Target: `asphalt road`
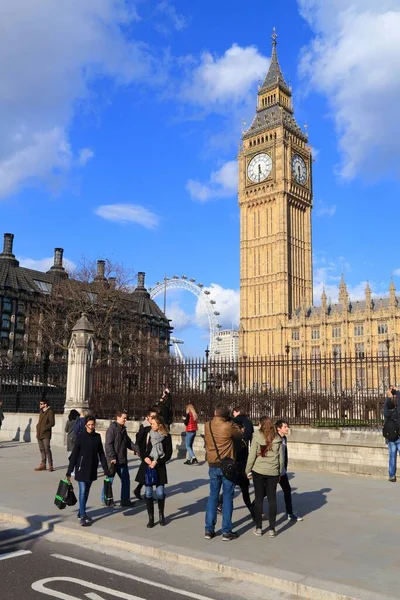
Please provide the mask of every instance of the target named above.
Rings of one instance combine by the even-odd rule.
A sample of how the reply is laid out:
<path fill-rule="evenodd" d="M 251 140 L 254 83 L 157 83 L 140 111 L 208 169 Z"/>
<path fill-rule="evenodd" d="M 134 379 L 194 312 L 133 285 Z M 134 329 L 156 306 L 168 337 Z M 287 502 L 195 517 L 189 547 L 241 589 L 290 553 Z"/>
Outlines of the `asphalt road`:
<path fill-rule="evenodd" d="M 116 598 L 123 600 L 237 600 L 247 597 L 261 597 L 265 600 L 275 600 L 287 597 L 274 592 L 269 593 L 264 589 L 250 590 L 252 586 L 222 579 L 216 575 L 196 571 L 187 566 L 180 570 L 171 563 L 160 565 L 147 564 L 131 553 L 123 552 L 103 553 L 97 549 L 89 547 L 82 547 L 56 539 L 55 534 L 44 534 L 38 531 L 0 527 L 0 600 L 43 600 L 47 597 L 66 600 L 109 600 Z"/>

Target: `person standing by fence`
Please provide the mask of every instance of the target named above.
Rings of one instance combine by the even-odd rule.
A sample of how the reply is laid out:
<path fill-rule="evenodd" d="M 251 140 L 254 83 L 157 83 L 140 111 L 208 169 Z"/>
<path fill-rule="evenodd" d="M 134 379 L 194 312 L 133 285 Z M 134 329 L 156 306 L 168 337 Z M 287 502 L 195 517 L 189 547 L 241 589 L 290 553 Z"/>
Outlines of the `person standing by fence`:
<path fill-rule="evenodd" d="M 149 528 L 154 527 L 154 515 L 153 488 L 155 485 L 159 512 L 159 523 L 162 527 L 166 524 L 164 515 L 165 505 L 165 486 L 168 482 L 166 464 L 172 458 L 172 443 L 171 436 L 161 416 L 157 415 L 152 417 L 150 430 L 147 435 L 146 442 L 146 448 L 136 477 L 136 481 L 145 487 L 146 506 L 149 519 L 147 526 Z"/>
<path fill-rule="evenodd" d="M 44 397 L 39 403 L 40 410 L 38 422 L 36 426 L 36 437 L 38 441 L 39 449 L 41 456 L 41 461 L 39 466 L 35 468 L 35 471 L 46 471 L 46 461 L 47 461 L 49 473 L 50 472 L 54 471 L 52 454 L 50 445 L 50 441 L 52 436 L 52 429 L 55 424 L 55 417 L 53 409 L 48 404 L 46 399 Z"/>
<path fill-rule="evenodd" d="M 246 472 L 249 478 L 253 479 L 255 493 L 254 510 L 254 517 L 256 528 L 253 532 L 258 536 L 262 536 L 262 523 L 263 501 L 265 496 L 267 496 L 269 507 L 269 537 L 276 537 L 275 527 L 277 510 L 276 491 L 279 478 L 284 466 L 284 461 L 282 445 L 282 440 L 277 434 L 272 420 L 265 416 L 260 419 L 260 428 L 254 434 L 246 467 Z"/>
<path fill-rule="evenodd" d="M 193 450 L 193 445 L 194 441 L 198 428 L 198 416 L 193 404 L 189 403 L 186 407 L 186 416 L 184 421 L 186 433 L 185 437 L 185 441 L 187 454 L 187 459 L 183 464 L 188 465 L 198 464 L 198 461 Z"/>

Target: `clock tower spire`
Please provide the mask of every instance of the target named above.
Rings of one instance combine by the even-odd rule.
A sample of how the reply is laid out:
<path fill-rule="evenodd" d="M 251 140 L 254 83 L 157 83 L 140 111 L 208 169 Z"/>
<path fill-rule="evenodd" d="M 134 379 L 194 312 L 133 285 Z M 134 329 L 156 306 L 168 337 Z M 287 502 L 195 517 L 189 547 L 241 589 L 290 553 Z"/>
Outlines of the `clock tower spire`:
<path fill-rule="evenodd" d="M 284 354 L 283 328 L 303 302 L 310 306 L 312 302 L 311 212 L 312 204 L 311 153 L 307 137 L 295 120 L 292 102 L 292 93 L 284 78 L 277 56 L 277 35 L 274 28 L 272 36 L 272 52 L 270 65 L 264 81 L 258 90 L 256 113 L 250 128 L 243 134 L 241 149 L 239 155 L 239 202 L 241 217 L 241 242 L 240 249 L 241 261 L 240 354 L 252 357 L 280 354 Z"/>

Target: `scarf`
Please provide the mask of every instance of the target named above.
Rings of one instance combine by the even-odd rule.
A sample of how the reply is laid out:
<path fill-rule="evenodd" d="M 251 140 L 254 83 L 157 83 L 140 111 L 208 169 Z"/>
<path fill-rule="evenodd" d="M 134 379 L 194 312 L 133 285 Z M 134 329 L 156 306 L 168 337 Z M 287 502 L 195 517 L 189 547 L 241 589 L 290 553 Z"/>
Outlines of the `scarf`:
<path fill-rule="evenodd" d="M 152 445 L 152 449 L 150 453 L 150 458 L 156 461 L 161 458 L 165 455 L 162 445 L 163 440 L 166 436 L 160 432 L 151 430 L 150 433 L 150 438 Z"/>

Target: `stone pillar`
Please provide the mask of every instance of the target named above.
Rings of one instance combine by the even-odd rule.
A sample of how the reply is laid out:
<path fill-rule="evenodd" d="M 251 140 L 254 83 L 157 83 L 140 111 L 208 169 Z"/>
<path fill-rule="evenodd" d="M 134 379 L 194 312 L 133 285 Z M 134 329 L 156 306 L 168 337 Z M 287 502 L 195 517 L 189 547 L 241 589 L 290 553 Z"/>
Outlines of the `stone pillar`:
<path fill-rule="evenodd" d="M 88 407 L 88 401 L 90 396 L 92 384 L 91 374 L 90 370 L 93 362 L 93 356 L 94 346 L 93 335 L 94 329 L 84 312 L 81 317 L 72 329 L 72 334 L 68 349 L 68 366 L 67 383 L 66 402 L 64 412 L 66 415 L 72 409 L 81 410 Z"/>

